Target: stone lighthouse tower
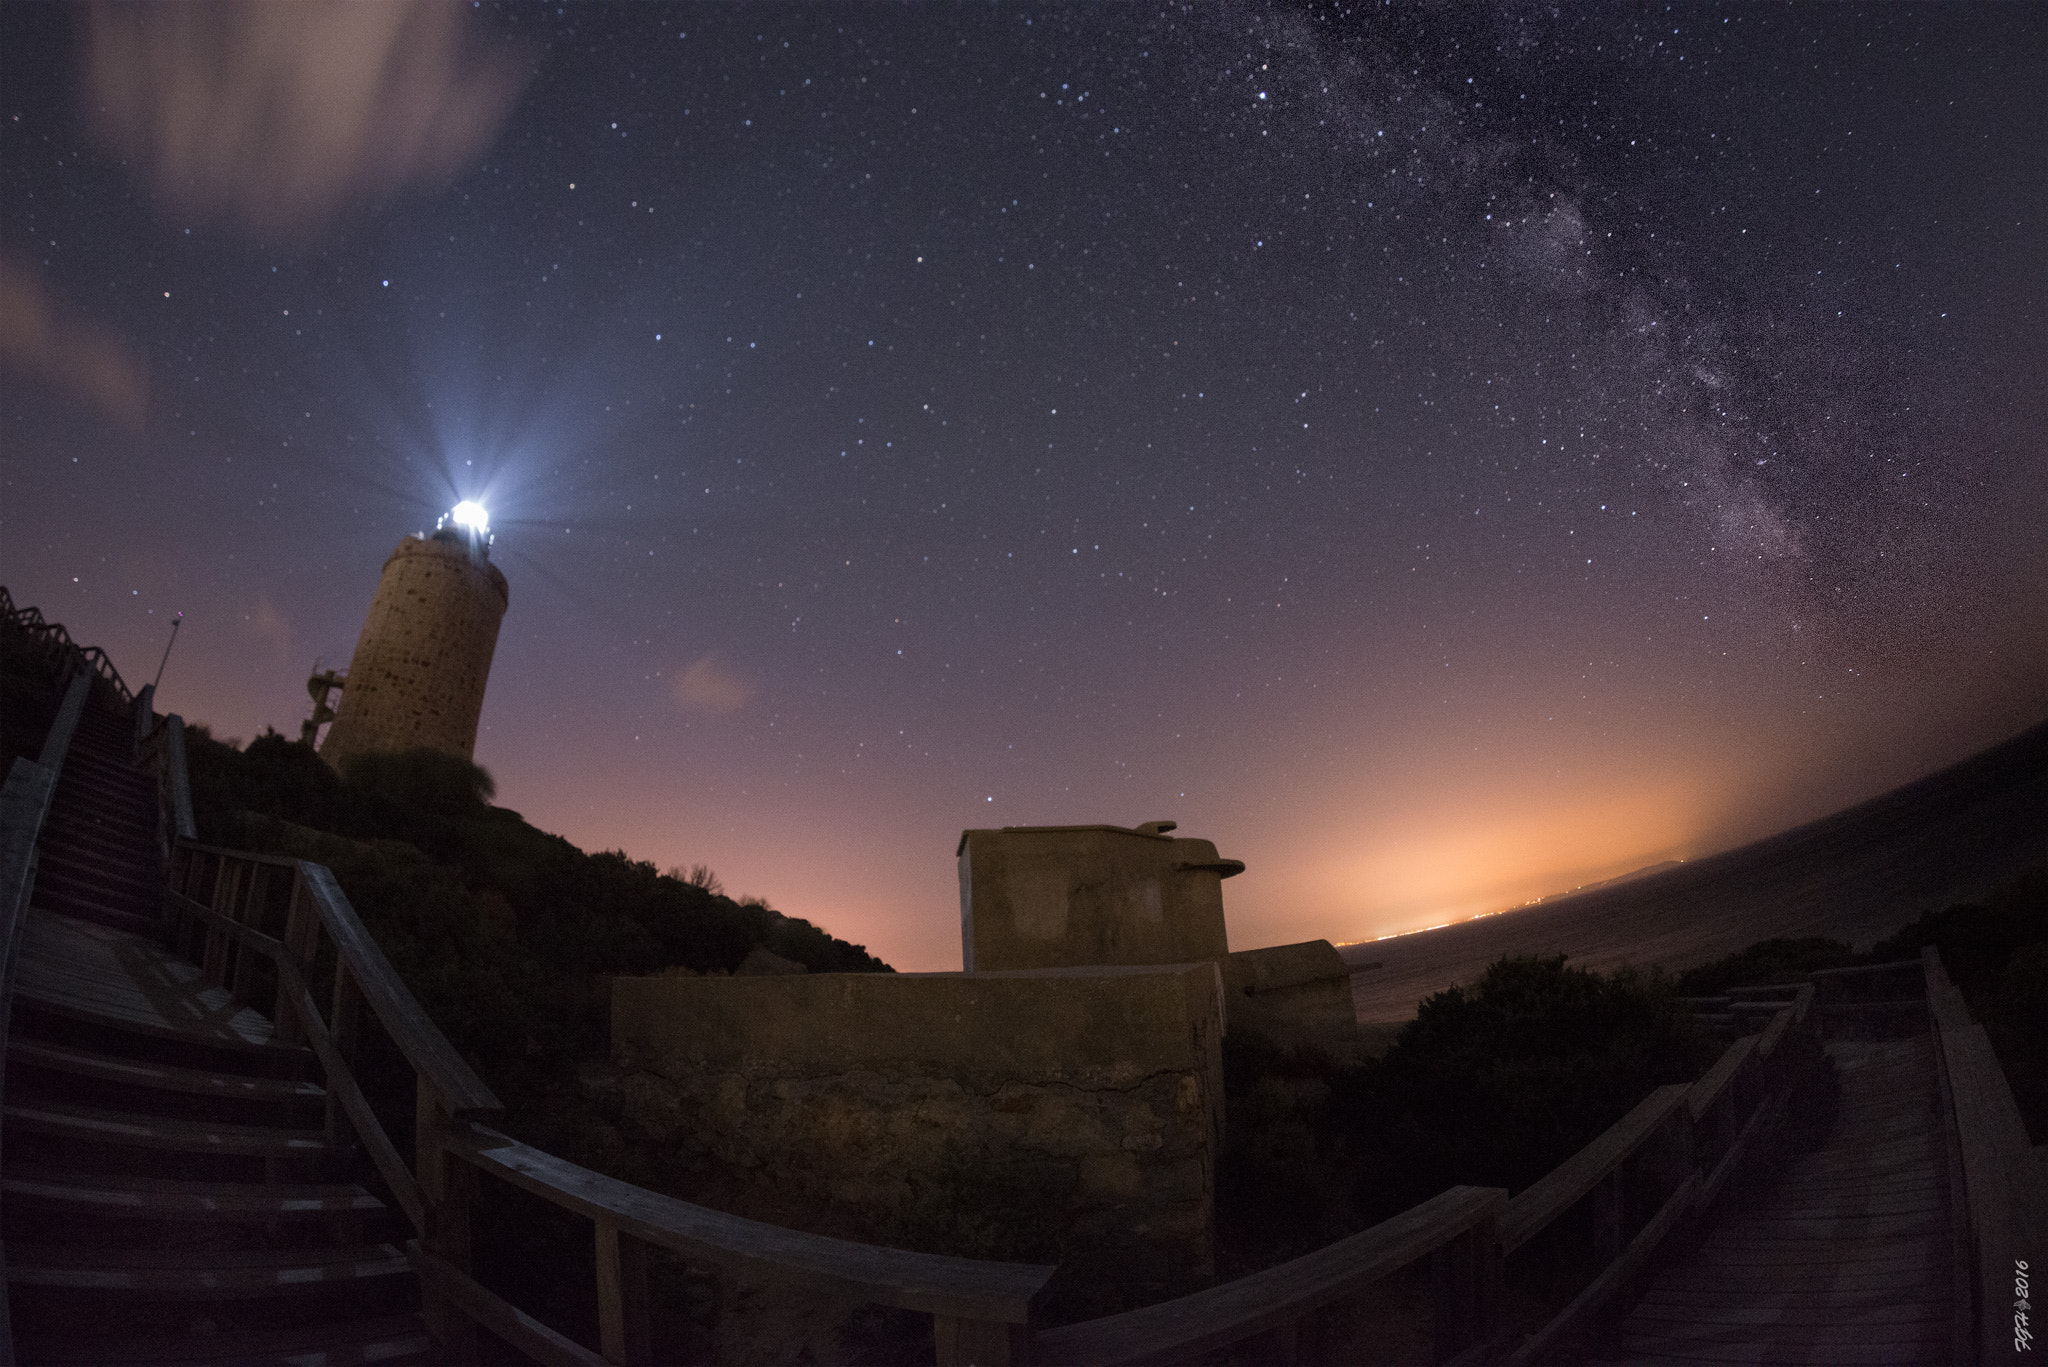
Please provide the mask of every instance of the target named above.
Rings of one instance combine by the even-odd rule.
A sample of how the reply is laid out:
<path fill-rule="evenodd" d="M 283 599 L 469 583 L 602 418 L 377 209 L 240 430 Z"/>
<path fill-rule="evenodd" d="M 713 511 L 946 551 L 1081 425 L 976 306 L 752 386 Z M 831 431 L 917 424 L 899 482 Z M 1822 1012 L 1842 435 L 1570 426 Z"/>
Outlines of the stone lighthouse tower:
<path fill-rule="evenodd" d="M 310 741 L 323 721 L 334 720 L 319 753 L 338 769 L 352 756 L 366 752 L 429 749 L 471 760 L 495 645 L 508 600 L 507 579 L 488 559 L 492 540 L 483 508 L 465 502 L 441 519 L 433 535 L 405 537 L 385 563 L 346 676 L 317 672 L 308 684 L 316 707 L 302 734 Z M 336 686 L 342 691 L 338 707 L 329 712 L 327 698 Z"/>

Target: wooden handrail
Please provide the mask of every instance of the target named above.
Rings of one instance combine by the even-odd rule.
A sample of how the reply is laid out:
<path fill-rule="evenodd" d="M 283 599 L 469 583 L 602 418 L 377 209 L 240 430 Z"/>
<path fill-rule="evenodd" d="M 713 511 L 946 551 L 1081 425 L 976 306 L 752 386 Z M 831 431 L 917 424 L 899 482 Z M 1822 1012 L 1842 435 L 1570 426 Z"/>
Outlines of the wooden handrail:
<path fill-rule="evenodd" d="M 1692 1119 L 1696 1122 L 1703 1119 L 1734 1083 L 1740 1072 L 1756 1049 L 1756 1037 L 1746 1036 L 1730 1045 L 1711 1068 L 1687 1089 L 1687 1104 Z"/>
<path fill-rule="evenodd" d="M 37 844 L 54 797 L 59 776 L 90 688 L 87 675 L 73 673 L 36 761 L 17 757 L 0 792 L 0 1093 L 4 1093 L 5 1047 L 16 963 L 35 877 Z M 0 596 L 0 606 L 12 607 Z"/>
<path fill-rule="evenodd" d="M 1504 1254 L 1515 1251 L 1594 1190 L 1656 1136 L 1686 1103 L 1689 1088 L 1684 1084 L 1671 1084 L 1659 1087 L 1600 1136 L 1510 1200 L 1501 1221 L 1501 1236 Z"/>
<path fill-rule="evenodd" d="M 1664 1243 L 1692 1213 L 1704 1187 L 1697 1170 L 1691 1172 L 1629 1243 L 1557 1316 L 1520 1346 L 1508 1361 L 1514 1367 L 1537 1362 L 1595 1315 L 1649 1264 Z"/>
<path fill-rule="evenodd" d="M 1972 1292 L 1976 1360 L 1983 1363 L 2025 1360 L 2016 1340 L 2012 1288 L 2017 1261 L 2039 1262 L 2048 1246 L 2048 1192 L 2008 1083 L 1984 1027 L 1973 1022 L 1961 994 L 1950 981 L 1935 946 L 1921 951 L 1930 1015 L 1948 1085 L 1952 1133 L 1960 1153 L 1970 1245 L 1975 1258 Z"/>
<path fill-rule="evenodd" d="M 1660 1087 L 1606 1133 L 1512 1200 L 1502 1224 L 1502 1239 L 1509 1252 L 1527 1245 L 1539 1232 L 1582 1201 L 1593 1201 L 1595 1252 L 1604 1266 L 1570 1303 L 1508 1358 L 1514 1364 L 1534 1363 L 1558 1348 L 1613 1302 L 1642 1274 L 1664 1243 L 1682 1230 L 1696 1229 L 1781 1108 L 1811 1054 L 1788 1047 L 1793 1038 L 1819 1045 L 1810 1026 L 1815 987 L 1798 984 L 1791 1001 L 1779 1003 L 1763 1033 L 1736 1040 L 1697 1081 Z M 1655 1184 L 1657 1208 L 1629 1237 L 1622 1168 L 1658 1135 L 1669 1133 L 1671 1147 Z"/>
<path fill-rule="evenodd" d="M 1497 1247 L 1496 1222 L 1507 1198 L 1504 1189 L 1456 1186 L 1365 1231 L 1291 1261 L 1176 1300 L 1041 1333 L 1037 1337 L 1038 1361 L 1048 1367 L 1120 1367 L 1175 1362 L 1279 1330 L 1468 1235 L 1477 1235 L 1480 1244 Z M 1438 1360 L 1452 1356 L 1440 1343 Z"/>
<path fill-rule="evenodd" d="M 239 850 L 200 843 L 195 840 L 179 841 L 179 849 L 188 852 L 232 859 L 247 864 L 259 864 L 279 867 L 296 868 L 302 861 L 294 857 Z"/>
<path fill-rule="evenodd" d="M 71 678 L 36 762 L 17 756 L 0 791 L 0 1097 L 4 1097 L 7 1045 L 17 964 L 36 873 L 38 840 L 51 806 L 62 766 L 90 687 L 88 676 L 77 672 Z M 0 1363 L 11 1364 L 14 1360 L 11 1321 L 0 1301 Z M 12 614 L 12 604 L 0 587 L 0 606 Z M 0 1247 L 0 1277 L 5 1271 L 4 1247 Z"/>
<path fill-rule="evenodd" d="M 1920 961 L 1915 959 L 1903 959 L 1882 963 L 1815 970 L 1806 976 L 1818 985 L 1843 979 L 1892 973 L 1911 973 L 1924 981 L 1924 973 Z"/>
<path fill-rule="evenodd" d="M 305 1036 L 326 1072 L 328 1092 L 339 1100 L 380 1174 L 417 1231 L 424 1232 L 427 1220 L 424 1201 L 414 1178 L 371 1109 L 349 1065 L 334 1042 L 309 989 L 283 942 L 174 890 L 167 895 L 178 911 L 203 921 L 270 960 L 280 974 L 281 997 L 290 1005 Z"/>
<path fill-rule="evenodd" d="M 350 904 L 327 866 L 301 860 L 294 865 L 349 976 L 392 1040 L 449 1115 L 464 1116 L 503 1112 L 502 1103 L 441 1033 L 403 983 Z"/>
<path fill-rule="evenodd" d="M 1022 1325 L 1031 1321 L 1055 1269 L 1049 1266 L 971 1260 L 870 1245 L 797 1231 L 705 1208 L 614 1179 L 527 1145 L 474 1122 L 452 1124 L 442 1138 L 448 1151 L 490 1174 L 651 1245 L 666 1248 L 693 1261 L 764 1274 L 801 1277 L 805 1283 L 836 1295 L 954 1318 Z"/>

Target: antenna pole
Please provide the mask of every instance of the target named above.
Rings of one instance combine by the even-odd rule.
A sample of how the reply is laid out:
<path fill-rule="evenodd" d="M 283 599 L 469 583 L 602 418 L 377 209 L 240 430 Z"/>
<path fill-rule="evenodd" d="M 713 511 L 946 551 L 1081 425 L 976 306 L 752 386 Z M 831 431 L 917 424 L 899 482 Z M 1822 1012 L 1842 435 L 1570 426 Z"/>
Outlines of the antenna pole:
<path fill-rule="evenodd" d="M 176 615 L 170 637 L 168 641 L 155 678 L 152 684 L 152 692 L 159 683 L 173 645 L 182 622 L 183 615 L 181 610 Z"/>

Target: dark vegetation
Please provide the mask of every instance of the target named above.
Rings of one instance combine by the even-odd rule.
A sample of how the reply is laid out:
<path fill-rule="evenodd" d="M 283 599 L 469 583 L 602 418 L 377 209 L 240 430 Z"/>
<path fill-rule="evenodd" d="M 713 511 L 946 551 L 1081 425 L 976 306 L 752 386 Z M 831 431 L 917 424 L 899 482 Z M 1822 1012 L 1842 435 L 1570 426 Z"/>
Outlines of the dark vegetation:
<path fill-rule="evenodd" d="M 609 977 L 682 969 L 703 973 L 730 973 L 757 945 L 818 972 L 890 971 L 863 949 L 753 900 L 742 904 L 711 890 L 706 871 L 695 882 L 616 852 L 589 854 L 528 824 L 515 812 L 490 805 L 493 784 L 485 770 L 457 758 L 428 752 L 361 755 L 339 776 L 310 747 L 270 731 L 238 749 L 193 726 L 186 731 L 192 795 L 202 842 L 309 858 L 329 865 L 400 974 L 440 1027 L 500 1096 L 521 1128 L 543 1130 L 573 1093 L 577 1064 L 607 1049 Z"/>
<path fill-rule="evenodd" d="M 1256 1035 L 1230 1037 L 1224 1051 L 1228 1138 L 1218 1177 L 1219 1264 L 1226 1275 L 1271 1264 L 1360 1230 L 1460 1182 L 1520 1190 L 1596 1137 L 1658 1085 L 1695 1079 L 1719 1055 L 1721 1043 L 1699 1032 L 1680 997 L 1715 995 L 1732 986 L 1799 982 L 1818 969 L 1917 959 L 1924 945 L 1938 946 L 1945 967 L 1993 1042 L 2034 1143 L 2048 1142 L 2048 866 L 2039 866 L 1999 888 L 1982 902 L 1925 914 L 1864 953 L 1830 939 L 1771 939 L 1674 976 L 1625 970 L 1607 976 L 1568 967 L 1564 958 L 1503 958 L 1472 984 L 1427 998 L 1383 1058 L 1345 1065 L 1313 1050 L 1283 1051 Z"/>
<path fill-rule="evenodd" d="M 2034 1145 L 2048 1143 L 2048 863 L 2029 870 L 1996 890 L 1981 904 L 1960 905 L 1925 914 L 1873 948 L 1872 957 L 1878 961 L 1918 957 L 1923 945 L 1937 945 L 1946 971 L 1991 1039 Z"/>
<path fill-rule="evenodd" d="M 1664 976 L 1624 970 L 1607 975 L 1571 968 L 1560 957 L 1500 959 L 1470 988 L 1454 988 L 1428 998 L 1383 1058 L 1343 1066 L 1314 1050 L 1282 1051 L 1258 1036 L 1233 1036 L 1224 1047 L 1229 1137 L 1217 1187 L 1221 1260 L 1232 1273 L 1293 1256 L 1375 1223 L 1458 1183 L 1524 1188 L 1597 1136 L 1659 1084 L 1689 1081 L 1710 1065 L 1720 1046 L 1700 1031 Z"/>
<path fill-rule="evenodd" d="M 1813 970 L 1917 959 L 1925 946 L 1937 946 L 1946 972 L 1964 996 L 1974 1018 L 1986 1028 L 2034 1144 L 2048 1143 L 2048 865 L 2038 865 L 1999 887 L 1980 903 L 1961 904 L 1924 914 L 1863 953 L 1830 939 L 1772 939 L 1678 975 L 1677 988 L 1684 995 L 1712 995 L 1734 985 L 1797 982 Z"/>

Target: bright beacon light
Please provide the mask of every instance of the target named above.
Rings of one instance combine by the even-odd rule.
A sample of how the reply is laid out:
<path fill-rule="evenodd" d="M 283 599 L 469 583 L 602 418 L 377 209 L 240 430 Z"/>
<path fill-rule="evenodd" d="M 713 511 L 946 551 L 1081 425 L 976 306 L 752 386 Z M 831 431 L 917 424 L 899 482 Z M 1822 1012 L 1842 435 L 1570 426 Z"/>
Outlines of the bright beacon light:
<path fill-rule="evenodd" d="M 472 501 L 462 501 L 456 505 L 449 516 L 450 521 L 479 535 L 487 533 L 489 521 L 487 511 L 479 504 Z"/>

